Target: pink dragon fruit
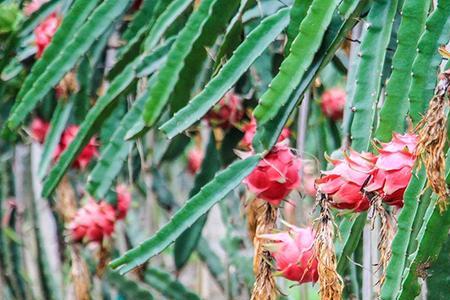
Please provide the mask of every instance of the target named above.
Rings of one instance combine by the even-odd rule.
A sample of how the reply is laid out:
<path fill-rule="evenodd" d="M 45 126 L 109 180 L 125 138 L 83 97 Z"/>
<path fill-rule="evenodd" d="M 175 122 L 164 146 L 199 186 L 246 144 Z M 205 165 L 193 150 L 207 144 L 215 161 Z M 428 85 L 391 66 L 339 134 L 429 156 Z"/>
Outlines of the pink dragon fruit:
<path fill-rule="evenodd" d="M 49 1 L 50 0 L 33 0 L 24 5 L 24 14 L 27 16 L 29 16 L 39 9 L 43 4 Z"/>
<path fill-rule="evenodd" d="M 240 148 L 250 149 L 252 148 L 252 144 L 255 133 L 256 133 L 257 125 L 256 119 L 252 115 L 249 123 L 244 124 L 242 128 L 244 135 L 242 139 L 239 144 Z M 277 142 L 281 142 L 287 139 L 289 139 L 290 135 L 290 130 L 287 128 L 283 128 L 283 129 Z"/>
<path fill-rule="evenodd" d="M 311 228 L 300 228 L 290 225 L 290 229 L 287 231 L 278 233 L 261 235 L 258 237 L 273 241 L 273 243 L 266 245 L 275 261 L 277 271 L 286 279 L 300 283 L 315 282 L 318 280 L 317 260 L 314 256 L 314 251 L 313 247 L 314 241 L 314 235 Z"/>
<path fill-rule="evenodd" d="M 256 197 L 267 201 L 273 205 L 279 205 L 284 198 L 294 189 L 298 187 L 300 183 L 300 178 L 299 173 L 301 166 L 301 160 L 295 156 L 287 146 L 282 143 L 279 143 L 272 149 L 244 181 L 250 191 L 257 195 Z"/>
<path fill-rule="evenodd" d="M 408 134 L 402 135 L 395 133 L 390 143 L 382 143 L 378 150 L 379 154 L 373 171 L 371 180 L 365 188 L 366 192 L 377 192 L 383 199 L 385 203 L 399 207 L 403 207 L 403 196 L 412 174 L 412 169 L 415 163 L 417 157 L 415 153 L 418 139 L 417 135 L 413 134 Z"/>
<path fill-rule="evenodd" d="M 240 97 L 236 94 L 232 92 L 228 92 L 208 113 L 205 118 L 211 127 L 218 127 L 224 129 L 229 128 L 240 121 L 243 115 L 243 111 Z"/>
<path fill-rule="evenodd" d="M 128 212 L 131 202 L 131 194 L 127 186 L 123 184 L 121 184 L 116 186 L 117 199 L 116 208 L 116 214 L 117 220 L 121 220 L 125 218 Z"/>
<path fill-rule="evenodd" d="M 44 143 L 46 136 L 50 126 L 50 124 L 42 119 L 38 117 L 37 117 L 33 119 L 30 127 L 31 131 L 31 135 L 33 139 L 42 144 Z"/>
<path fill-rule="evenodd" d="M 116 216 L 116 212 L 112 206 L 105 202 L 96 203 L 94 200 L 90 199 L 88 203 L 78 210 L 72 221 L 69 225 L 72 240 L 75 242 L 102 242 L 104 238 L 111 236 L 114 231 Z"/>
<path fill-rule="evenodd" d="M 35 38 L 35 42 L 37 49 L 36 57 L 39 58 L 41 57 L 45 49 L 50 43 L 61 22 L 61 18 L 54 12 L 48 16 L 45 20 L 36 27 L 34 31 Z"/>
<path fill-rule="evenodd" d="M 73 167 L 81 170 L 85 169 L 94 156 L 98 156 L 98 146 L 96 142 L 95 138 L 92 138 L 78 156 L 73 163 Z M 64 150 L 70 145 L 78 133 L 79 127 L 75 125 L 69 125 L 63 133 L 59 144 L 54 154 L 54 160 L 56 161 Z"/>
<path fill-rule="evenodd" d="M 189 173 L 193 175 L 197 173 L 201 166 L 204 156 L 203 151 L 197 147 L 195 147 L 188 152 L 187 161 L 188 159 L 188 165 L 187 165 Z"/>
<path fill-rule="evenodd" d="M 351 150 L 342 160 L 332 160 L 331 162 L 335 167 L 331 170 L 322 172 L 325 176 L 316 180 L 316 185 L 320 192 L 327 194 L 331 198 L 331 202 L 333 206 L 339 209 L 350 209 L 357 212 L 367 210 L 370 205 L 369 200 L 362 190 L 367 183 L 374 169 L 377 158 L 373 154 L 365 152 L 361 154 Z"/>
<path fill-rule="evenodd" d="M 345 91 L 339 88 L 333 88 L 326 91 L 322 94 L 321 106 L 323 114 L 335 121 L 342 119 L 345 105 L 346 101 L 346 95 Z"/>

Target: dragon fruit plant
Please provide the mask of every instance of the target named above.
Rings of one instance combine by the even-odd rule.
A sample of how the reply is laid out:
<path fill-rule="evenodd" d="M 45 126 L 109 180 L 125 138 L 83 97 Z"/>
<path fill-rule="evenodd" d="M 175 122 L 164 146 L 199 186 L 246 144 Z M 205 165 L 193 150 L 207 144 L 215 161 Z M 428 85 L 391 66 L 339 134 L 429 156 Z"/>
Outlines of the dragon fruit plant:
<path fill-rule="evenodd" d="M 234 299 L 238 300 L 363 299 L 401 300 L 418 299 L 447 299 L 450 292 L 449 274 L 450 224 L 448 177 L 448 120 L 450 92 L 450 0 L 256 0 L 8 0 L 0 3 L 0 300 L 75 299 Z"/>

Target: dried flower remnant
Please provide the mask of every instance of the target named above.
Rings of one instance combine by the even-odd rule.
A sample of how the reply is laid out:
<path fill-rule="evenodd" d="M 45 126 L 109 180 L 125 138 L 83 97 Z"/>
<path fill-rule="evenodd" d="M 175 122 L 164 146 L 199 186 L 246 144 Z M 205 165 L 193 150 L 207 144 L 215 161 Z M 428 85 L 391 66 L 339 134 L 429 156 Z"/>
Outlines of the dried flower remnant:
<path fill-rule="evenodd" d="M 447 138 L 447 124 L 449 104 L 448 99 L 450 84 L 450 69 L 440 75 L 440 80 L 436 88 L 434 96 L 430 102 L 429 107 L 425 115 L 415 129 L 418 135 L 417 155 L 424 164 L 426 171 L 429 185 L 439 198 L 437 202 L 442 212 L 447 208 L 447 199 L 449 195 L 445 179 L 445 173 L 446 167 L 444 150 Z"/>
<path fill-rule="evenodd" d="M 343 286 L 343 280 L 337 272 L 337 262 L 335 250 L 333 242 L 334 236 L 334 223 L 330 208 L 330 200 L 327 195 L 322 193 L 319 188 L 317 195 L 317 205 L 320 209 L 320 215 L 315 221 L 314 232 L 315 230 L 314 251 L 318 261 L 318 265 L 319 283 L 320 287 L 319 292 L 322 300 L 334 300 L 342 298 Z"/>
<path fill-rule="evenodd" d="M 253 240 L 254 247 L 253 270 L 255 277 L 252 293 L 251 300 L 276 300 L 278 294 L 270 263 L 270 252 L 266 250 L 263 244 L 263 240 L 259 237 L 274 230 L 276 224 L 277 212 L 277 208 L 266 202 L 262 202 L 258 207 L 255 207 L 256 227 L 255 236 Z"/>

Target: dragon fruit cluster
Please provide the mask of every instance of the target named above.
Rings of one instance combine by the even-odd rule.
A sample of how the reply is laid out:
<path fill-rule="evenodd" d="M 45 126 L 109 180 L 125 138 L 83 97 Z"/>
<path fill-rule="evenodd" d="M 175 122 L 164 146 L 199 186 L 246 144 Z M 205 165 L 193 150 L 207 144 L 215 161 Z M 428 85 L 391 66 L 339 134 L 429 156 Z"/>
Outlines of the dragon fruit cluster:
<path fill-rule="evenodd" d="M 92 159 L 96 156 L 98 156 L 98 145 L 95 138 L 92 138 L 88 143 L 83 149 L 74 161 L 72 167 L 83 170 L 85 169 Z M 53 154 L 53 159 L 56 161 L 64 151 L 72 142 L 78 133 L 79 127 L 75 125 L 69 125 L 61 135 L 60 141 L 55 150 Z M 31 135 L 33 139 L 42 144 L 44 143 L 47 133 L 51 124 L 39 118 L 34 118 L 31 124 Z"/>
<path fill-rule="evenodd" d="M 318 262 L 314 254 L 313 243 L 314 245 L 314 234 L 311 228 L 300 228 L 290 225 L 289 230 L 277 233 L 260 235 L 260 238 L 272 241 L 272 242 L 265 245 L 274 259 L 277 272 L 286 279 L 300 283 L 315 282 L 318 280 L 318 272 L 317 268 Z"/>
<path fill-rule="evenodd" d="M 370 205 L 370 200 L 368 196 L 373 193 L 381 198 L 386 204 L 398 207 L 402 207 L 404 193 L 412 175 L 412 169 L 417 157 L 416 152 L 417 136 L 413 134 L 408 134 L 402 135 L 394 133 L 392 140 L 388 143 L 381 143 L 378 149 L 378 155 L 374 155 L 370 153 L 358 153 L 352 150 L 342 160 L 331 160 L 334 168 L 329 171 L 322 172 L 324 176 L 316 181 L 317 188 L 323 193 L 327 194 L 331 199 L 332 205 L 339 209 L 348 209 L 356 211 L 363 211 L 368 209 Z"/>
<path fill-rule="evenodd" d="M 74 242 L 96 242 L 101 243 L 105 238 L 109 237 L 113 234 L 116 222 L 125 218 L 131 203 L 131 195 L 126 186 L 122 185 L 118 185 L 116 188 L 117 198 L 117 204 L 114 206 L 104 201 L 97 202 L 90 198 L 87 203 L 81 208 L 77 212 L 69 226 L 71 238 Z"/>

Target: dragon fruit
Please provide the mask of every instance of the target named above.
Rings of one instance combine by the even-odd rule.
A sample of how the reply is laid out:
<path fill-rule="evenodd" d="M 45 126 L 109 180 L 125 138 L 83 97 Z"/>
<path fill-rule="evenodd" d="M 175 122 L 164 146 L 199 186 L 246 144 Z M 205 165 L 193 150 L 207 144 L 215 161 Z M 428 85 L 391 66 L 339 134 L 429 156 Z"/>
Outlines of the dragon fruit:
<path fill-rule="evenodd" d="M 294 189 L 298 187 L 300 183 L 300 178 L 299 173 L 301 166 L 301 162 L 299 158 L 295 156 L 285 144 L 279 143 L 272 149 L 244 181 L 250 191 L 254 193 L 256 197 L 264 200 L 275 206 L 279 205 L 284 198 Z"/>
<path fill-rule="evenodd" d="M 73 167 L 81 170 L 85 169 L 94 156 L 98 156 L 98 146 L 96 142 L 95 138 L 91 138 L 91 139 L 78 156 L 73 163 Z M 60 142 L 58 146 L 55 150 L 54 157 L 55 162 L 64 150 L 70 145 L 78 133 L 79 127 L 75 125 L 70 125 L 62 134 Z"/>
<path fill-rule="evenodd" d="M 378 149 L 379 155 L 372 173 L 372 177 L 369 183 L 364 189 L 368 192 L 376 192 L 382 197 L 384 202 L 390 205 L 401 207 L 403 206 L 403 199 L 404 193 L 412 175 L 412 169 L 415 163 L 417 157 L 415 153 L 418 139 L 417 135 L 413 134 L 408 134 L 402 135 L 395 133 L 390 143 L 382 143 L 380 148 Z"/>
<path fill-rule="evenodd" d="M 121 184 L 116 186 L 117 201 L 116 206 L 116 214 L 117 220 L 121 220 L 125 218 L 128 212 L 131 202 L 131 194 L 129 190 L 126 185 Z"/>
<path fill-rule="evenodd" d="M 188 163 L 187 167 L 189 172 L 193 175 L 197 173 L 201 166 L 204 156 L 202 150 L 196 147 L 195 147 L 188 152 L 188 156 L 187 157 Z"/>
<path fill-rule="evenodd" d="M 273 243 L 266 245 L 274 259 L 276 264 L 276 268 L 280 275 L 289 280 L 301 283 L 314 282 L 318 281 L 317 260 L 314 256 L 314 251 L 313 247 L 314 241 L 314 234 L 311 228 L 299 228 L 291 225 L 288 231 L 277 233 L 260 235 L 259 237 L 264 239 L 273 241 Z"/>
<path fill-rule="evenodd" d="M 242 139 L 239 144 L 240 148 L 250 149 L 252 148 L 252 144 L 255 133 L 256 133 L 257 125 L 256 119 L 252 115 L 250 120 L 251 121 L 243 125 L 242 130 L 244 133 L 244 135 Z M 287 128 L 283 128 L 282 132 L 281 133 L 277 142 L 281 142 L 287 139 L 289 139 L 290 135 L 290 130 Z"/>
<path fill-rule="evenodd" d="M 35 42 L 37 49 L 36 57 L 39 58 L 41 57 L 45 49 L 50 43 L 61 22 L 61 18 L 54 12 L 48 16 L 45 20 L 36 27 L 34 31 L 35 38 Z"/>
<path fill-rule="evenodd" d="M 227 129 L 240 121 L 243 115 L 243 110 L 240 97 L 236 94 L 232 92 L 228 92 L 208 113 L 205 118 L 211 127 L 218 127 L 223 129 Z"/>
<path fill-rule="evenodd" d="M 75 242 L 97 242 L 101 243 L 107 237 L 111 236 L 114 231 L 116 216 L 116 212 L 112 206 L 105 202 L 96 203 L 94 200 L 90 199 L 83 207 L 78 210 L 72 221 L 69 225 L 72 240 Z"/>
<path fill-rule="evenodd" d="M 335 121 L 342 119 L 345 105 L 346 101 L 346 95 L 345 91 L 339 88 L 333 88 L 326 91 L 322 94 L 321 106 L 323 114 Z"/>
<path fill-rule="evenodd" d="M 33 139 L 34 139 L 39 143 L 43 144 L 50 126 L 50 124 L 42 119 L 38 117 L 37 117 L 33 119 L 30 127 L 31 131 L 31 135 Z"/>
<path fill-rule="evenodd" d="M 357 212 L 367 210 L 370 205 L 369 200 L 363 190 L 369 179 L 375 167 L 377 157 L 370 153 L 365 152 L 361 154 L 352 150 L 343 159 L 330 161 L 335 167 L 331 170 L 322 172 L 325 176 L 316 180 L 316 185 L 320 192 L 327 194 L 331 199 L 331 204 L 338 209 L 350 209 Z"/>
<path fill-rule="evenodd" d="M 27 16 L 29 16 L 39 9 L 42 5 L 49 1 L 50 0 L 33 0 L 24 5 L 24 14 Z"/>

